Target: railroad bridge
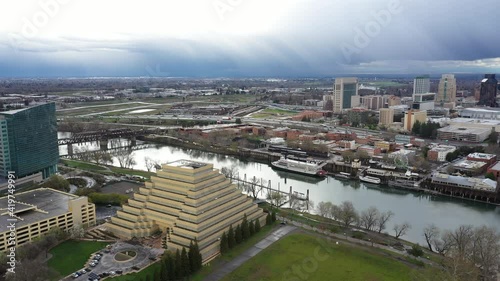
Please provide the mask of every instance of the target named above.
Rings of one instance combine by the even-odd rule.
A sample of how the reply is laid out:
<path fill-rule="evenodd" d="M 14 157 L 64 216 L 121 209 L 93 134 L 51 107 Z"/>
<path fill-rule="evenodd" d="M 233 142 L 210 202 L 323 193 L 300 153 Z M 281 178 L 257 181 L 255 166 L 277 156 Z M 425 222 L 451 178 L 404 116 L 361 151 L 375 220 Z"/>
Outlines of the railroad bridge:
<path fill-rule="evenodd" d="M 126 138 L 131 140 L 131 146 L 136 146 L 136 137 L 141 136 L 152 134 L 161 134 L 163 130 L 156 128 L 140 129 L 136 130 L 132 129 L 120 129 L 110 129 L 95 131 L 83 132 L 74 134 L 69 138 L 58 139 L 58 145 L 67 145 L 68 149 L 68 155 L 73 155 L 73 149 L 72 145 L 75 144 L 89 142 L 95 142 L 99 141 L 102 150 L 106 150 L 108 146 L 108 140 L 118 138 Z"/>

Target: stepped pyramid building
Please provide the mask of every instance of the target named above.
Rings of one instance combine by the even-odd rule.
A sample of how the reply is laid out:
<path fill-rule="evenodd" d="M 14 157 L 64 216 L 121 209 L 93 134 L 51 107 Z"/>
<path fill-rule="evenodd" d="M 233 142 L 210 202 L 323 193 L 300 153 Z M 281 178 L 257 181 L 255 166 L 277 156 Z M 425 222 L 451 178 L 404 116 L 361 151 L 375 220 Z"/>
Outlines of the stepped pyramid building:
<path fill-rule="evenodd" d="M 128 202 L 107 225 L 108 230 L 118 236 L 126 239 L 149 236 L 157 230 L 161 230 L 163 235 L 167 240 L 167 246 L 169 250 L 188 248 L 191 241 L 197 239 L 204 262 L 208 261 L 219 254 L 220 244 L 219 239 L 224 231 L 227 231 L 232 224 L 234 229 L 243 219 L 245 213 L 248 221 L 259 219 L 261 225 L 265 225 L 265 213 L 249 198 L 238 190 L 229 180 L 210 164 L 203 163 L 186 160 L 180 160 L 175 162 L 162 165 L 162 169 L 157 171 L 157 175 L 151 177 L 151 181 L 146 183 Z"/>

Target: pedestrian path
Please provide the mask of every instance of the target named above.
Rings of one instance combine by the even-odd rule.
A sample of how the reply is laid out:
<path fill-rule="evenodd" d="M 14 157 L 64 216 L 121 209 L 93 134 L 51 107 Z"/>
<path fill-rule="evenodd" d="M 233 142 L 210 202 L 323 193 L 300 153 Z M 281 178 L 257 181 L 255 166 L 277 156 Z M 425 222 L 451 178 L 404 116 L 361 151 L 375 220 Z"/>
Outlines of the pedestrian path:
<path fill-rule="evenodd" d="M 243 264 L 245 262 L 256 255 L 260 252 L 291 232 L 297 228 L 294 226 L 287 225 L 280 227 L 274 231 L 265 238 L 256 244 L 228 263 L 221 266 L 215 271 L 204 279 L 204 281 L 216 281 L 220 280 Z"/>

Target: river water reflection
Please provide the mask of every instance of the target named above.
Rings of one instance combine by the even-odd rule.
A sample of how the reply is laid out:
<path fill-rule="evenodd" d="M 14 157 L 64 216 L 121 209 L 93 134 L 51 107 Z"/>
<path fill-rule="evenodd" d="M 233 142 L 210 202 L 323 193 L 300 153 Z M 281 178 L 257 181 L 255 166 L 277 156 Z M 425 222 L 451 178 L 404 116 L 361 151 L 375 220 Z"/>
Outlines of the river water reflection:
<path fill-rule="evenodd" d="M 402 238 L 421 244 L 425 243 L 421 230 L 429 223 L 434 223 L 442 229 L 453 229 L 462 224 L 481 225 L 485 224 L 500 229 L 500 207 L 489 205 L 482 203 L 450 198 L 442 196 L 434 196 L 394 189 L 386 187 L 366 184 L 355 181 L 340 181 L 330 177 L 321 181 L 308 177 L 275 170 L 265 164 L 244 161 L 228 156 L 188 149 L 166 146 L 155 148 L 149 148 L 132 152 L 137 163 L 133 168 L 145 170 L 145 157 L 159 160 L 164 163 L 182 159 L 188 159 L 215 164 L 215 168 L 229 167 L 233 165 L 237 167 L 241 176 L 245 174 L 249 177 L 255 176 L 266 180 L 270 180 L 275 188 L 279 185 L 282 190 L 288 190 L 291 185 L 294 191 L 306 193 L 309 188 L 310 198 L 316 204 L 321 201 L 329 201 L 335 204 L 339 204 L 346 200 L 352 201 L 357 210 L 362 210 L 374 205 L 381 211 L 393 211 L 395 215 L 388 224 L 386 231 L 392 234 L 392 225 L 408 221 L 412 226 L 407 235 Z M 61 146 L 61 154 L 65 151 L 66 147 Z M 116 159 L 113 164 L 118 166 Z M 99 147 L 95 143 L 94 148 Z"/>

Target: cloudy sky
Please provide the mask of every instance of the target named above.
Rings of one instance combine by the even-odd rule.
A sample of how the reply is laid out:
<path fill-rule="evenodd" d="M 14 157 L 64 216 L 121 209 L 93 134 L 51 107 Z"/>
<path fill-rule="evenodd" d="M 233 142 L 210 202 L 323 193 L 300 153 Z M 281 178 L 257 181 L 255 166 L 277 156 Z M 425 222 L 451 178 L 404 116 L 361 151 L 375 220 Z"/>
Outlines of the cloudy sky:
<path fill-rule="evenodd" d="M 341 0 L 135 0 L 1 0 L 0 5 L 0 77 L 110 76 L 243 77 L 332 76 L 342 74 L 389 73 L 490 73 L 500 72 L 500 39 L 497 21 L 500 1 L 496 0 Z"/>

